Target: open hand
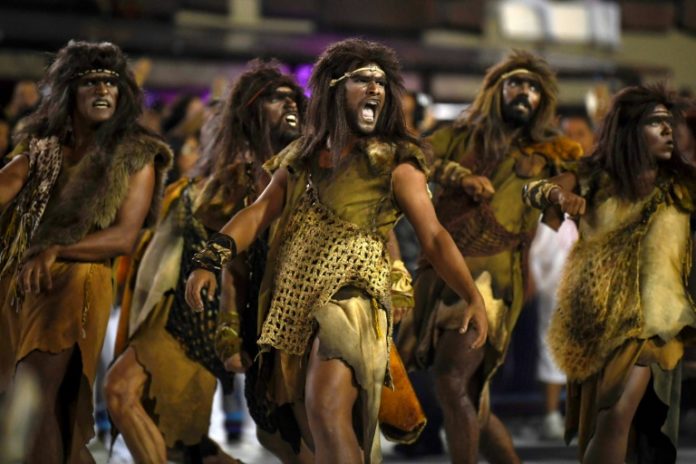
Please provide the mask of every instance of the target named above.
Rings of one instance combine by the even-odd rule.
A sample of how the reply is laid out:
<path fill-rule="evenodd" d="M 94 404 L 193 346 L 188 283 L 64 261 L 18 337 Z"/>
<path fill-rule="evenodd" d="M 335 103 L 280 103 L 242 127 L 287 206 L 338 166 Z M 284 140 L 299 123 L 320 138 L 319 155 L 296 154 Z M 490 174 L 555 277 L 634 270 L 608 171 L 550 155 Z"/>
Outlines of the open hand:
<path fill-rule="evenodd" d="M 459 331 L 461 335 L 472 329 L 477 331 L 478 335 L 470 347 L 474 349 L 480 348 L 485 342 L 487 337 L 488 325 L 486 310 L 482 298 L 478 297 L 476 300 L 472 300 L 469 304 L 465 306 L 464 313 L 462 316 L 462 322 Z"/>
<path fill-rule="evenodd" d="M 52 279 L 50 269 L 57 259 L 59 246 L 55 245 L 47 248 L 31 258 L 24 262 L 20 271 L 19 280 L 20 289 L 26 294 L 31 293 L 37 294 L 44 290 L 52 290 Z"/>

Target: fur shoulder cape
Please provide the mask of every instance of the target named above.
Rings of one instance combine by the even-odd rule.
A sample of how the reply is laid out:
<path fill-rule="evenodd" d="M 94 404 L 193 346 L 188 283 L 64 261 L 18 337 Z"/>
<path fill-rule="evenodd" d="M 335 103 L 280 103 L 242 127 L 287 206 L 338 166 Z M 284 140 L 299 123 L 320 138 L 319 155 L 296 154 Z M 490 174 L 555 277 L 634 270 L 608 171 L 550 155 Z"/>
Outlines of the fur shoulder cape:
<path fill-rule="evenodd" d="M 155 190 L 146 221 L 146 226 L 156 222 L 163 186 L 164 175 L 173 158 L 171 150 L 163 141 L 145 134 L 128 135 L 109 153 L 99 148 L 89 153 L 72 169 L 72 173 L 67 177 L 66 170 L 62 169 L 58 180 L 53 186 L 49 201 L 38 226 L 30 241 L 30 255 L 54 244 L 66 245 L 78 242 L 92 231 L 106 228 L 112 224 L 128 190 L 129 177 L 149 163 L 154 163 L 156 175 Z"/>

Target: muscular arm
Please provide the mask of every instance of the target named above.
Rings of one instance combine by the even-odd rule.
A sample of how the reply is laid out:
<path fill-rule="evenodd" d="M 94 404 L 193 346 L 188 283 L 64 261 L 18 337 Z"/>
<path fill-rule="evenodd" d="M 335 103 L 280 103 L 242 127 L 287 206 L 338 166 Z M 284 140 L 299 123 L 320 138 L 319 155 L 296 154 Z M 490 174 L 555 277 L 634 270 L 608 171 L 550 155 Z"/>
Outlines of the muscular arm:
<path fill-rule="evenodd" d="M 58 257 L 81 261 L 97 261 L 113 257 L 131 252 L 149 210 L 154 192 L 155 174 L 153 165 L 148 165 L 139 171 L 131 175 L 127 195 L 117 213 L 115 221 L 111 226 L 88 235 L 76 244 L 58 247 Z"/>
<path fill-rule="evenodd" d="M 251 205 L 237 213 L 228 223 L 224 225 L 220 232 L 233 238 L 238 252 L 246 250 L 253 242 L 282 212 L 284 206 L 288 179 L 288 172 L 284 167 L 275 172 L 269 184 L 259 198 Z M 196 269 L 191 274 L 187 282 L 186 293 L 186 300 L 190 307 L 197 311 L 201 311 L 204 307 L 201 291 L 207 288 L 208 300 L 213 300 L 217 284 L 214 273 L 204 269 Z"/>
<path fill-rule="evenodd" d="M 469 303 L 470 312 L 465 315 L 461 330 L 466 332 L 469 320 L 473 317 L 479 331 L 479 336 L 473 345 L 480 346 L 485 340 L 487 326 L 484 306 L 480 295 L 464 259 L 449 234 L 439 222 L 426 189 L 426 176 L 414 166 L 409 163 L 404 163 L 397 166 L 392 175 L 394 192 L 397 202 L 413 226 L 424 253 L 437 272 L 454 291 Z"/>
<path fill-rule="evenodd" d="M 238 252 L 245 251 L 256 239 L 273 221 L 279 217 L 284 206 L 288 173 L 286 169 L 282 168 L 275 172 L 270 183 L 254 203 L 240 211 L 221 228 L 220 232 L 234 238 Z"/>
<path fill-rule="evenodd" d="M 2 211 L 15 197 L 23 187 L 27 180 L 29 172 L 29 159 L 25 156 L 17 156 L 4 167 L 0 171 L 0 211 Z"/>

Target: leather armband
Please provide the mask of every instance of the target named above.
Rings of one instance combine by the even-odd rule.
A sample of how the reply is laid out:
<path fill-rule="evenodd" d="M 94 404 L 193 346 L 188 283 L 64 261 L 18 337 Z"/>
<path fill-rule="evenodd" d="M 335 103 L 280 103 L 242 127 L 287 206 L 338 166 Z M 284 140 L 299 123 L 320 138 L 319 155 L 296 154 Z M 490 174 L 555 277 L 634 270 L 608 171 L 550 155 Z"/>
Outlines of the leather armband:
<path fill-rule="evenodd" d="M 472 175 L 472 171 L 458 163 L 453 161 L 436 161 L 434 165 L 434 180 L 439 184 L 446 187 L 460 186 L 463 178 Z"/>
<path fill-rule="evenodd" d="M 230 262 L 237 254 L 237 249 L 236 244 L 233 238 L 227 235 L 220 233 L 215 233 L 210 238 L 202 250 L 195 254 L 193 258 L 193 262 L 194 268 L 204 269 L 213 272 L 218 272 Z"/>
<path fill-rule="evenodd" d="M 557 188 L 560 188 L 560 186 L 545 179 L 534 181 L 524 185 L 522 194 L 524 203 L 529 206 L 542 210 L 554 205 L 550 199 L 550 195 L 551 191 Z"/>

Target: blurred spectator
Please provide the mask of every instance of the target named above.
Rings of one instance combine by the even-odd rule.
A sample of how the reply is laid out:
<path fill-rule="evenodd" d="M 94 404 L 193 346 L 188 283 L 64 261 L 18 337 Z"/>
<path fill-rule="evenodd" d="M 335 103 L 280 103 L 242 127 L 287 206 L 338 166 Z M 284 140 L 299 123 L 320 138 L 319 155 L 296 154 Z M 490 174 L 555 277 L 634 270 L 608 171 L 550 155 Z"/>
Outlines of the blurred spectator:
<path fill-rule="evenodd" d="M 31 112 L 35 108 L 39 101 L 40 96 L 37 84 L 29 80 L 20 80 L 15 86 L 11 100 L 4 110 L 5 116 L 12 126 L 22 118 Z"/>
<path fill-rule="evenodd" d="M 537 366 L 537 378 L 543 384 L 545 413 L 540 434 L 541 439 L 558 440 L 563 439 L 564 425 L 559 406 L 562 392 L 566 379 L 551 357 L 546 339 L 549 323 L 556 305 L 556 291 L 568 253 L 577 238 L 577 230 L 573 222 L 566 220 L 557 233 L 543 224 L 539 226 L 530 251 L 530 268 L 536 287 L 536 305 L 538 313 L 538 336 L 539 356 Z M 586 157 L 593 150 L 595 139 L 592 123 L 588 115 L 582 110 L 568 111 L 560 118 L 560 129 L 567 137 L 580 144 Z"/>
<path fill-rule="evenodd" d="M 143 112 L 140 118 L 140 123 L 145 127 L 157 134 L 162 135 L 163 106 L 160 101 L 155 101 L 151 106 L 144 108 Z"/>
<path fill-rule="evenodd" d="M 611 105 L 612 93 L 607 83 L 599 82 L 587 92 L 585 101 L 587 113 L 591 121 L 593 127 L 598 127 L 599 124 L 603 119 Z"/>
<path fill-rule="evenodd" d="M 430 108 L 432 100 L 428 95 L 418 92 L 409 90 L 405 92 L 402 98 L 402 102 L 403 110 L 407 127 L 414 134 L 419 136 L 431 130 L 436 122 Z"/>
<path fill-rule="evenodd" d="M 187 93 L 178 97 L 166 111 L 162 121 L 162 131 L 165 138 L 170 145 L 175 155 L 175 162 L 168 175 L 167 184 L 172 182 L 185 175 L 199 157 L 199 141 L 200 131 L 205 118 L 205 105 L 197 95 Z"/>
<path fill-rule="evenodd" d="M 586 156 L 590 154 L 593 148 L 595 141 L 595 136 L 592 122 L 585 112 L 578 111 L 574 113 L 570 112 L 562 116 L 560 120 L 560 128 L 564 135 L 577 142 L 582 146 L 583 151 Z"/>
<path fill-rule="evenodd" d="M 553 360 L 550 353 L 546 338 L 551 318 L 556 306 L 556 290 L 561 277 L 566 258 L 578 235 L 574 221 L 566 220 L 556 232 L 544 224 L 540 224 L 530 250 L 530 270 L 536 286 L 536 296 L 538 315 L 539 358 L 537 365 L 537 377 L 544 386 L 545 414 L 540 432 L 541 439 L 558 440 L 563 439 L 564 429 L 564 422 L 560 412 L 560 400 L 562 391 L 566 381 L 566 377 Z"/>

